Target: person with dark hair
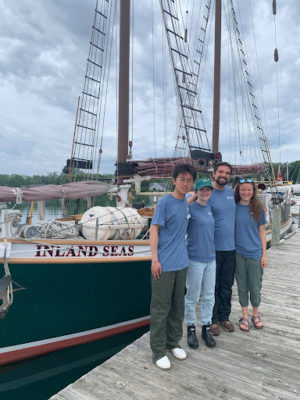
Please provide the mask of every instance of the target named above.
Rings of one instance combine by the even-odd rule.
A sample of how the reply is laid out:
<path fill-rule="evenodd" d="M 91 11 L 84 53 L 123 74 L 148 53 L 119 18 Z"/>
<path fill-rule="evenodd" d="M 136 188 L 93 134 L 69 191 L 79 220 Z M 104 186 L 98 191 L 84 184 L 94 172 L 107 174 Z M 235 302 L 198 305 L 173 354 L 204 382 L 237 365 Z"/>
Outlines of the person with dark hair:
<path fill-rule="evenodd" d="M 233 180 L 232 185 L 233 190 L 234 190 L 236 186 L 239 182 L 240 178 L 239 176 L 235 176 Z"/>
<path fill-rule="evenodd" d="M 201 289 L 202 289 L 201 306 L 201 314 L 202 338 L 208 347 L 214 347 L 216 343 L 210 332 L 210 328 L 213 308 L 214 304 L 215 278 L 216 265 L 215 258 L 214 233 L 214 221 L 211 209 L 207 204 L 213 189 L 211 181 L 206 178 L 201 178 L 195 182 L 195 193 L 197 200 L 190 203 L 189 207 L 191 216 L 188 226 L 187 235 L 187 244 L 189 260 L 186 283 L 187 292 L 185 298 L 185 321 L 187 328 L 187 340 L 188 346 L 195 349 L 199 347 L 196 331 L 197 316 L 196 315 L 196 305 L 199 301 Z"/>
<path fill-rule="evenodd" d="M 230 172 L 230 177 L 232 173 L 232 167 L 230 163 L 223 161 L 224 162 L 219 162 L 214 164 L 213 169 L 214 169 L 214 173 L 218 171 L 220 167 L 226 167 L 228 168 Z"/>
<path fill-rule="evenodd" d="M 215 230 L 214 235 L 216 254 L 216 276 L 215 301 L 212 318 L 212 324 L 210 328 L 211 333 L 215 336 L 219 336 L 219 324 L 226 332 L 234 332 L 234 326 L 230 320 L 232 288 L 234 282 L 235 260 L 235 243 L 234 239 L 235 219 L 235 209 L 234 192 L 227 184 L 231 176 L 232 168 L 230 164 L 226 162 L 220 162 L 214 166 L 213 179 L 214 177 L 213 191 L 208 203 L 211 208 L 215 223 Z"/>
<path fill-rule="evenodd" d="M 185 237 L 190 216 L 187 201 L 185 196 L 192 189 L 196 175 L 196 171 L 192 166 L 184 164 L 175 166 L 173 174 L 174 191 L 161 199 L 158 203 L 153 216 L 150 229 L 150 243 L 152 256 L 151 275 L 152 295 L 150 309 L 151 316 L 150 331 L 150 344 L 153 354 L 152 358 L 157 367 L 164 370 L 170 369 L 171 365 L 166 353 L 168 349 L 176 359 L 182 360 L 186 358 L 186 352 L 180 347 L 179 343 L 183 333 L 182 326 L 184 315 L 184 299 L 187 268 L 189 263 Z"/>
<path fill-rule="evenodd" d="M 175 166 L 173 172 L 173 179 L 175 179 L 176 180 L 179 174 L 188 174 L 192 175 L 194 181 L 196 180 L 197 172 L 194 167 L 188 164 L 179 164 Z M 173 180 L 174 186 L 175 184 Z"/>
<path fill-rule="evenodd" d="M 257 197 L 257 190 L 252 179 L 240 179 L 235 189 L 236 213 L 235 232 L 236 254 L 236 269 L 235 274 L 237 283 L 239 300 L 242 310 L 242 316 L 239 322 L 240 329 L 246 332 L 249 332 L 248 310 L 249 295 L 250 293 L 250 301 L 253 309 L 251 319 L 253 324 L 256 329 L 262 329 L 263 325 L 258 310 L 261 299 L 261 294 L 263 270 L 267 265 L 266 250 L 266 235 L 265 228 L 266 220 L 264 211 L 264 207 Z"/>

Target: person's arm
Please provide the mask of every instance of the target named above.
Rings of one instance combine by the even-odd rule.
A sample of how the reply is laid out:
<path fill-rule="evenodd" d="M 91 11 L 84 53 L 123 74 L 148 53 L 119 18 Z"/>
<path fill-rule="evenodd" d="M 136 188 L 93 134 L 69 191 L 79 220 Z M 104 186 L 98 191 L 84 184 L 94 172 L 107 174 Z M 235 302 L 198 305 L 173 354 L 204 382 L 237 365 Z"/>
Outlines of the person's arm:
<path fill-rule="evenodd" d="M 265 225 L 260 225 L 259 228 L 259 233 L 262 246 L 262 252 L 261 264 L 261 268 L 263 268 L 267 267 L 268 261 L 267 262 L 266 251 L 266 234 Z"/>
<path fill-rule="evenodd" d="M 159 229 L 159 225 L 151 225 L 150 230 L 150 245 L 152 257 L 151 272 L 154 279 L 159 279 L 161 274 L 161 265 L 158 259 L 158 243 Z"/>

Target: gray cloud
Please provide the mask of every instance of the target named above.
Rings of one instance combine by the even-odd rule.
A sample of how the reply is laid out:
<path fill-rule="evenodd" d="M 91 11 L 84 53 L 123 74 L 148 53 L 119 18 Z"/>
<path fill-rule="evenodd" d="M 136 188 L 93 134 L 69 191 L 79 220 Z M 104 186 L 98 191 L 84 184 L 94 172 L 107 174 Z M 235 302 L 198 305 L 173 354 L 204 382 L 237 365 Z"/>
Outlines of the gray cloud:
<path fill-rule="evenodd" d="M 89 44 L 95 1 L 65 0 L 56 1 L 44 0 L 22 0 L 6 2 L 2 0 L 0 4 L 2 19 L 0 27 L 0 103 L 1 173 L 18 173 L 30 175 L 55 171 L 60 172 L 71 150 L 77 99 L 82 89 Z M 247 44 L 247 50 L 255 80 L 256 93 L 260 93 L 259 76 L 264 100 L 265 112 L 261 111 L 270 143 L 274 161 L 299 160 L 299 82 L 298 75 L 300 60 L 298 49 L 300 4 L 294 1 L 277 2 L 277 44 L 279 51 L 279 62 L 277 66 L 280 115 L 280 140 L 278 135 L 277 110 L 276 65 L 272 59 L 275 45 L 273 17 L 270 0 L 256 0 L 251 2 L 256 41 L 256 50 L 253 42 L 249 2 L 239 2 L 240 27 Z M 163 67 L 163 59 L 168 60 L 168 54 L 163 55 L 164 44 L 160 22 L 160 10 L 158 2 L 154 2 L 154 26 L 152 39 L 152 3 L 135 1 L 134 28 L 135 37 L 133 62 L 134 76 L 133 86 L 134 136 L 134 157 L 139 159 L 173 154 L 178 116 L 170 66 Z M 224 51 L 222 57 L 223 70 L 221 114 L 221 131 L 220 146 L 225 158 L 233 162 L 241 160 L 232 153 L 249 134 L 245 132 L 239 137 L 229 110 L 233 111 L 233 97 L 229 95 L 228 86 L 230 81 L 232 86 L 232 74 L 227 70 L 228 60 L 227 56 L 228 36 L 223 34 Z M 112 80 L 109 86 L 102 165 L 104 172 L 113 172 L 114 168 L 116 137 L 116 46 L 114 45 L 110 75 Z M 212 51 L 210 49 L 206 63 L 206 73 L 201 92 L 201 101 L 207 129 L 210 139 L 212 107 Z M 255 51 L 258 50 L 260 75 L 257 71 Z M 155 43 L 155 62 L 153 74 L 152 47 Z M 153 111 L 155 105 L 155 135 Z M 155 104 L 152 96 L 155 91 Z M 142 141 L 137 139 L 142 134 Z M 164 124 L 168 128 L 165 133 Z"/>

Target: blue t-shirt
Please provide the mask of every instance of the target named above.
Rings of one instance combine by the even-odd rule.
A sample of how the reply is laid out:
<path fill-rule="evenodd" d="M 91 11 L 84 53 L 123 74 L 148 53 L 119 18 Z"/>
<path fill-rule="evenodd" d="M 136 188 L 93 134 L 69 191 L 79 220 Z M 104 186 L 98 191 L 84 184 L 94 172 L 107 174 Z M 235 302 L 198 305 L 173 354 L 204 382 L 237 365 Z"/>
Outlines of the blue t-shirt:
<path fill-rule="evenodd" d="M 213 215 L 215 222 L 215 247 L 217 251 L 231 251 L 235 249 L 234 233 L 235 229 L 235 209 L 236 207 L 234 197 L 234 193 L 231 187 L 225 186 L 223 190 L 213 189 L 212 195 L 208 201 L 208 206 L 210 204 Z"/>
<path fill-rule="evenodd" d="M 152 220 L 151 225 L 159 225 L 158 252 L 158 258 L 163 272 L 180 270 L 187 267 L 189 263 L 185 238 L 188 222 L 190 216 L 187 202 L 185 198 L 183 200 L 177 199 L 171 194 L 168 194 L 159 201 L 155 210 Z"/>
<path fill-rule="evenodd" d="M 235 239 L 236 243 L 236 252 L 241 255 L 247 258 L 258 259 L 262 258 L 262 245 L 259 233 L 259 226 L 266 224 L 266 218 L 262 209 L 259 221 L 257 222 L 250 213 L 250 205 L 241 205 L 239 202 L 236 207 Z"/>
<path fill-rule="evenodd" d="M 210 206 L 208 205 L 204 206 L 196 202 L 192 202 L 189 206 L 191 217 L 189 220 L 187 234 L 188 232 L 187 242 L 187 246 L 189 259 L 193 261 L 200 262 L 210 262 L 215 260 L 214 231 L 214 221 Z"/>

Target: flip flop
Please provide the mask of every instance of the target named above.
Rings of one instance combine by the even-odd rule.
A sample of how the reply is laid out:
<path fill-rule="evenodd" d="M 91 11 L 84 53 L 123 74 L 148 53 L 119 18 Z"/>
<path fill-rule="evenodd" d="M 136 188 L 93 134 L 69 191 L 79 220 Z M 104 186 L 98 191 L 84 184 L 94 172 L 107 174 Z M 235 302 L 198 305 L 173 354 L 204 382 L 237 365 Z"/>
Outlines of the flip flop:
<path fill-rule="evenodd" d="M 242 317 L 239 321 L 239 326 L 242 331 L 249 332 L 249 324 L 248 319 Z"/>

